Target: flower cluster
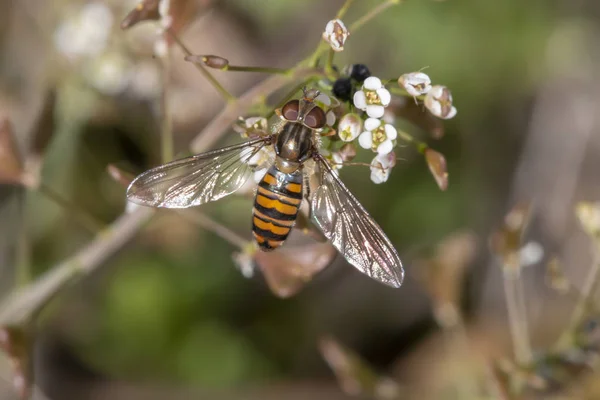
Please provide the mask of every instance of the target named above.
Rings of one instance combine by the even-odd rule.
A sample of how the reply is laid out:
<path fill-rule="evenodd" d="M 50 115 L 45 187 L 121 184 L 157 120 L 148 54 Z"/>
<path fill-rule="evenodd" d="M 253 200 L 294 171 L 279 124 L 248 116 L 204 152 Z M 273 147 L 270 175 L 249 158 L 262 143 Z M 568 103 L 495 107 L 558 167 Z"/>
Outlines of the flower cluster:
<path fill-rule="evenodd" d="M 326 156 L 337 170 L 349 161 L 345 155 L 350 148 L 354 158 L 357 146 L 376 153 L 370 164 L 371 180 L 375 183 L 386 182 L 396 162 L 394 149 L 400 138 L 413 145 L 424 155 L 428 166 L 439 187 L 443 190 L 447 189 L 448 178 L 445 159 L 441 154 L 429 148 L 426 144 L 414 139 L 411 135 L 403 131 L 399 133 L 395 125 L 397 106 L 389 107 L 393 103 L 392 94 L 413 97 L 417 104 L 421 102 L 433 116 L 443 119 L 453 118 L 457 113 L 450 90 L 445 86 L 433 85 L 429 76 L 421 71 L 402 74 L 397 80 L 384 80 L 373 75 L 365 64 L 354 64 L 338 70 L 331 62 L 325 69 L 336 77 L 330 81 L 331 92 L 340 103 L 337 107 L 325 101 L 324 106 L 336 109 L 339 119 L 335 120 L 331 111 L 328 112 L 328 125 L 336 136 L 332 145 L 329 141 L 325 150 Z M 342 51 L 350 33 L 342 21 L 336 18 L 328 22 L 322 36 L 324 40 L 334 52 Z M 334 149 L 336 139 L 342 143 L 339 150 Z M 399 86 L 393 87 L 389 85 L 396 82 Z"/>

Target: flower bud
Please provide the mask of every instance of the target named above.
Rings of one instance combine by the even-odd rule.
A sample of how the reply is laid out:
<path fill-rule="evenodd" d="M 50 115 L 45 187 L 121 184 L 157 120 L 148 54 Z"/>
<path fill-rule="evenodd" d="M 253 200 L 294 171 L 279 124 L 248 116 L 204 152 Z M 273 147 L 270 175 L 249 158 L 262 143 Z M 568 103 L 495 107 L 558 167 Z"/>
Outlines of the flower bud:
<path fill-rule="evenodd" d="M 142 21 L 155 20 L 159 20 L 161 16 L 159 12 L 159 0 L 142 0 L 133 10 L 128 13 L 121 23 L 121 29 L 127 29 Z"/>
<path fill-rule="evenodd" d="M 325 30 L 322 35 L 323 39 L 327 42 L 334 51 L 338 52 L 342 51 L 346 40 L 350 34 L 342 21 L 338 19 L 335 19 L 328 22 Z"/>
<path fill-rule="evenodd" d="M 227 68 L 229 64 L 228 60 L 222 57 L 213 55 L 189 55 L 184 58 L 186 62 L 187 61 L 198 64 L 203 64 L 208 67 L 216 69 L 223 70 Z"/>
<path fill-rule="evenodd" d="M 419 96 L 427 93 L 432 89 L 431 82 L 429 76 L 421 72 L 414 72 L 410 73 L 404 74 L 398 79 L 399 86 L 403 88 L 412 96 Z"/>
<path fill-rule="evenodd" d="M 362 119 L 358 115 L 353 113 L 350 113 L 343 116 L 339 122 L 338 127 L 338 134 L 341 140 L 345 142 L 350 142 L 354 140 L 359 136 L 362 131 Z"/>
<path fill-rule="evenodd" d="M 457 111 L 455 107 L 451 104 L 453 100 L 450 90 L 444 86 L 436 85 L 430 89 L 425 98 L 425 105 L 434 116 L 445 119 L 451 119 L 456 115 Z"/>

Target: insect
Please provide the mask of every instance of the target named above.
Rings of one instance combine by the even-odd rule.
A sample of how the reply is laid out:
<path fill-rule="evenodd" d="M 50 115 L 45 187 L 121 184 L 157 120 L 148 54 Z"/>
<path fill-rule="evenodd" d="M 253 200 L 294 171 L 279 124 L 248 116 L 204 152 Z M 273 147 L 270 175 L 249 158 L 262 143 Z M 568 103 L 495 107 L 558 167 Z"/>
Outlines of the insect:
<path fill-rule="evenodd" d="M 302 98 L 288 101 L 279 111 L 282 122 L 273 134 L 267 135 L 238 144 L 174 161 L 151 169 L 137 176 L 127 189 L 127 196 L 130 201 L 147 206 L 171 208 L 186 208 L 218 200 L 240 189 L 252 175 L 255 168 L 249 161 L 266 146 L 272 146 L 275 153 L 275 160 L 258 185 L 255 196 L 252 221 L 253 236 L 262 251 L 273 251 L 284 243 L 295 223 L 302 200 L 306 199 L 310 205 L 310 216 L 324 235 L 349 263 L 368 276 L 390 286 L 397 287 L 401 285 L 404 273 L 401 261 L 394 247 L 379 226 L 342 182 L 330 164 L 318 150 L 318 133 L 326 125 L 326 113 L 314 101 L 319 92 L 315 90 L 305 90 Z M 315 192 L 311 194 L 305 163 L 313 159 L 318 181 Z"/>

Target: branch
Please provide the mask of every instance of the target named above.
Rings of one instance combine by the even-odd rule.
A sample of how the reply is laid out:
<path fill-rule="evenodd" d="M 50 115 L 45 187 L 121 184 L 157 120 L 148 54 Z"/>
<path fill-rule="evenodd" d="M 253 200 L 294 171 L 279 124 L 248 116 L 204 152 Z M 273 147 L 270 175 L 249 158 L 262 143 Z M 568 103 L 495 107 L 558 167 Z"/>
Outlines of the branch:
<path fill-rule="evenodd" d="M 97 235 L 94 240 L 77 253 L 51 268 L 31 283 L 16 290 L 0 303 L 0 326 L 13 326 L 23 323 L 39 312 L 47 302 L 62 289 L 77 279 L 94 271 L 106 260 L 126 243 L 133 238 L 142 225 L 148 221 L 156 211 L 154 209 L 141 207 L 130 213 L 122 215 L 107 228 Z M 252 88 L 238 99 L 231 102 L 200 132 L 192 142 L 191 147 L 194 152 L 201 152 L 207 150 L 220 138 L 226 133 L 239 116 L 247 113 L 252 107 L 270 94 L 296 79 L 301 79 L 311 76 L 320 76 L 321 72 L 315 69 L 300 69 L 292 72 L 289 76 L 273 76 L 261 82 Z"/>

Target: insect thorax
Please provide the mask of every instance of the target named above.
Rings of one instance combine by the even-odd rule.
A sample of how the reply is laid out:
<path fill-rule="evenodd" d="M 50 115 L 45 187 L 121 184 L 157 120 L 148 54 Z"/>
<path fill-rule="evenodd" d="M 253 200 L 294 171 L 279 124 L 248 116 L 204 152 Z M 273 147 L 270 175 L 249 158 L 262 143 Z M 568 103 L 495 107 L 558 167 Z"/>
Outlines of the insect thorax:
<path fill-rule="evenodd" d="M 284 124 L 279 133 L 275 145 L 275 151 L 282 164 L 289 164 L 300 164 L 310 157 L 313 146 L 312 138 L 313 134 L 313 130 L 299 123 L 293 122 L 288 122 Z"/>

